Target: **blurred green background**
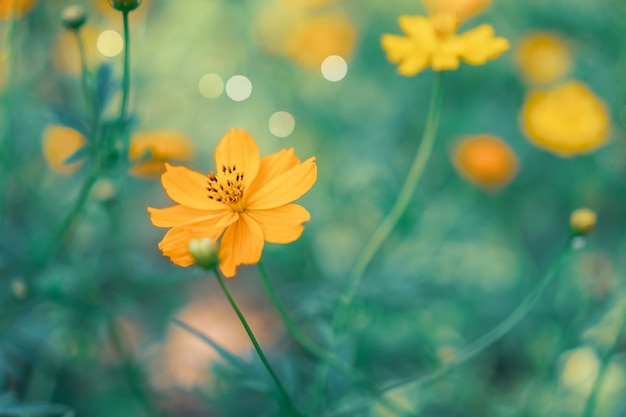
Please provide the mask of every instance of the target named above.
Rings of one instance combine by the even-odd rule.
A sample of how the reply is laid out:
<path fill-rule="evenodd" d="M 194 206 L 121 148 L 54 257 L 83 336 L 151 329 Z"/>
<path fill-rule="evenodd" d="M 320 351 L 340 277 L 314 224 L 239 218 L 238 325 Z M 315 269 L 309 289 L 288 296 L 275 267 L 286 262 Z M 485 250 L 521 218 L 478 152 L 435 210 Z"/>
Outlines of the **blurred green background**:
<path fill-rule="evenodd" d="M 424 387 L 392 390 L 387 395 L 421 416 L 580 416 L 596 375 L 616 336 L 625 311 L 626 229 L 626 88 L 625 2 L 621 0 L 496 0 L 486 11 L 462 24 L 460 32 L 487 21 L 512 44 L 510 51 L 482 66 L 465 65 L 444 74 L 442 118 L 433 154 L 410 207 L 367 271 L 338 354 L 380 386 L 407 376 L 424 374 L 453 360 L 458 351 L 506 317 L 540 279 L 567 239 L 569 213 L 580 206 L 597 211 L 598 226 L 585 245 L 568 257 L 558 276 L 526 320 L 492 348 Z M 1 124 L 13 147 L 12 171 L 1 170 L 10 181 L 1 197 L 4 210 L 0 240 L 0 416 L 147 416 L 108 335 L 109 317 L 114 317 L 159 409 L 168 416 L 278 416 L 275 389 L 213 279 L 197 269 L 175 267 L 156 247 L 165 230 L 152 227 L 145 208 L 170 205 L 158 179 L 129 178 L 123 190 L 96 185 L 67 249 L 42 268 L 33 266 L 33 258 L 44 249 L 75 200 L 86 168 L 64 176 L 50 170 L 42 157 L 42 134 L 49 124 L 70 124 L 85 112 L 76 49 L 60 24 L 61 9 L 77 3 L 86 8 L 92 37 L 85 36 L 91 66 L 106 64 L 121 78 L 121 54 L 106 58 L 99 50 L 116 50 L 115 36 L 97 47 L 104 30 L 122 33 L 121 18 L 103 1 L 41 0 L 10 29 L 11 20 L 0 20 L 4 51 L 14 47 L 16 72 L 3 85 Z M 356 256 L 390 208 L 402 184 L 424 128 L 434 73 L 430 69 L 410 78 L 399 76 L 379 44 L 382 33 L 399 34 L 398 15 L 425 13 L 418 0 L 329 1 L 299 14 L 341 16 L 346 27 L 330 37 L 330 50 L 346 51 L 347 75 L 335 83 L 325 78 L 304 44 L 284 52 L 297 7 L 275 0 L 146 0 L 131 16 L 131 106 L 136 130 L 175 129 L 192 139 L 196 155 L 187 165 L 203 173 L 214 169 L 213 148 L 232 125 L 244 128 L 257 140 L 263 155 L 292 146 L 300 158 L 318 157 L 318 183 L 300 201 L 313 215 L 301 239 L 288 246 L 265 244 L 263 260 L 287 309 L 305 333 L 324 346 L 331 315 Z M 566 159 L 532 146 L 520 131 L 519 113 L 530 86 L 521 76 L 514 60 L 517 43 L 534 31 L 550 31 L 564 39 L 574 64 L 563 80 L 581 80 L 607 104 L 611 119 L 610 141 L 595 152 Z M 317 361 L 288 336 L 262 287 L 256 267 L 248 266 L 227 282 L 297 404 L 306 404 Z M 456 172 L 449 157 L 459 137 L 484 133 L 500 136 L 516 153 L 520 169 L 510 185 L 491 193 L 468 182 Z M 606 372 L 594 416 L 619 416 L 626 413 L 625 340 L 620 341 Z M 345 415 L 395 416 L 335 370 L 329 380 L 323 412 L 330 416 L 341 401 L 352 400 L 366 405 Z M 170 324 L 171 317 L 184 319 L 242 358 L 240 369 L 225 361 L 203 342 Z M 253 87 L 248 99 L 234 101 L 227 82 L 235 75 L 245 75 Z M 290 126 L 270 126 L 270 117 L 281 110 L 292 115 L 296 126 L 286 138 L 272 134 Z M 114 95 L 109 112 L 117 112 L 118 99 Z M 108 213 L 112 207 L 118 218 L 113 224 Z M 0 74 L 9 68 L 6 52 Z"/>

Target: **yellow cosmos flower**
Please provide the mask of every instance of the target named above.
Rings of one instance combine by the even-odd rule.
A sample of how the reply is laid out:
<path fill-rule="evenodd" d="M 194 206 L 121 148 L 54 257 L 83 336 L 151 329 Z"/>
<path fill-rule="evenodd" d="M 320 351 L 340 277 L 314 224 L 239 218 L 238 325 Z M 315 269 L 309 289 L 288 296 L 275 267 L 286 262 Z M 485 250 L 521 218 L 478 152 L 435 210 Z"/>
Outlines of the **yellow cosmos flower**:
<path fill-rule="evenodd" d="M 148 208 L 152 223 L 158 227 L 170 228 L 158 246 L 164 255 L 169 257 L 173 263 L 185 267 L 193 264 L 193 259 L 188 249 L 189 240 L 197 238 L 209 238 L 216 241 L 221 237 L 219 256 L 220 268 L 225 277 L 235 277 L 237 265 L 257 263 L 260 259 L 264 243 L 290 243 L 299 238 L 304 228 L 302 224 L 310 219 L 308 211 L 301 206 L 291 203 L 308 191 L 316 181 L 317 171 L 314 156 L 303 162 L 295 156 L 293 149 L 283 150 L 262 158 L 254 140 L 245 130 L 232 128 L 222 139 L 215 151 L 215 160 L 217 171 L 205 175 L 182 166 L 177 167 L 166 164 L 166 171 L 162 176 L 162 184 L 168 196 L 178 204 L 164 209 Z"/>
<path fill-rule="evenodd" d="M 452 158 L 455 167 L 460 174 L 470 181 L 482 187 L 489 189 L 493 189 L 501 187 L 510 182 L 516 175 L 518 166 L 517 159 L 514 152 L 504 141 L 497 137 L 489 135 L 477 135 L 463 139 L 456 147 L 453 153 Z"/>
<path fill-rule="evenodd" d="M 17 18 L 21 17 L 30 11 L 35 4 L 37 0 L 0 0 L 0 19 L 9 19 L 14 12 Z"/>
<path fill-rule="evenodd" d="M 455 13 L 463 20 L 480 13 L 490 6 L 492 0 L 421 0 L 431 14 L 441 11 L 447 11 Z"/>
<path fill-rule="evenodd" d="M 131 163 L 130 174 L 140 177 L 147 177 L 161 174 L 164 170 L 164 164 L 168 161 L 179 161 L 191 159 L 193 152 L 191 141 L 187 136 L 177 131 L 163 130 L 152 131 L 139 133 L 134 134 L 131 139 L 129 151 L 129 158 Z"/>
<path fill-rule="evenodd" d="M 430 66 L 435 70 L 450 70 L 458 68 L 460 59 L 472 65 L 483 65 L 487 60 L 495 58 L 508 49 L 510 43 L 504 38 L 494 37 L 494 30 L 490 25 L 484 24 L 461 34 L 457 35 L 456 30 L 460 22 L 456 14 L 445 11 L 435 13 L 429 18 L 421 16 L 400 16 L 399 22 L 400 27 L 407 36 L 401 36 L 386 34 L 382 36 L 382 46 L 391 62 L 398 63 L 398 73 L 407 76 L 413 76 Z"/>
<path fill-rule="evenodd" d="M 43 156 L 48 166 L 53 170 L 62 174 L 67 174 L 72 172 L 79 168 L 83 161 L 74 162 L 70 164 L 63 163 L 79 149 L 88 142 L 80 132 L 68 127 L 54 125 L 48 127 L 43 134 Z"/>
<path fill-rule="evenodd" d="M 516 63 L 523 77 L 531 82 L 538 83 L 547 83 L 555 81 L 562 77 L 570 70 L 572 63 L 571 55 L 569 49 L 561 39 L 556 36 L 549 33 L 542 32 L 533 34 L 524 38 L 519 44 L 516 49 L 515 58 Z"/>
<path fill-rule="evenodd" d="M 522 129 L 527 137 L 534 145 L 562 156 L 568 156 L 591 152 L 605 143 L 608 138 L 610 127 L 610 120 L 606 105 L 587 88 L 586 84 L 574 81 L 565 83 L 547 91 L 534 91 L 529 93 L 523 106 L 520 118 Z"/>

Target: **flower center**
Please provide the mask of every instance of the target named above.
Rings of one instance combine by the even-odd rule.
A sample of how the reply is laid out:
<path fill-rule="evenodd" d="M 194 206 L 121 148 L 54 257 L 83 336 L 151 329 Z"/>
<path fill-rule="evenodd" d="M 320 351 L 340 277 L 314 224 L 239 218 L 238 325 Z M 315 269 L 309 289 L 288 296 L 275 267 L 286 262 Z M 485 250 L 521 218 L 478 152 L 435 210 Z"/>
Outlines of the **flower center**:
<path fill-rule="evenodd" d="M 456 31 L 460 23 L 460 20 L 457 14 L 453 12 L 443 11 L 439 11 L 430 17 L 430 19 L 436 34 L 440 39 L 444 39 L 456 33 Z"/>
<path fill-rule="evenodd" d="M 222 166 L 222 170 L 216 174 L 212 171 L 208 174 L 208 198 L 228 205 L 238 212 L 243 212 L 245 208 L 243 204 L 243 197 L 245 185 L 244 180 L 244 174 L 236 169 L 235 165 L 231 166 Z"/>

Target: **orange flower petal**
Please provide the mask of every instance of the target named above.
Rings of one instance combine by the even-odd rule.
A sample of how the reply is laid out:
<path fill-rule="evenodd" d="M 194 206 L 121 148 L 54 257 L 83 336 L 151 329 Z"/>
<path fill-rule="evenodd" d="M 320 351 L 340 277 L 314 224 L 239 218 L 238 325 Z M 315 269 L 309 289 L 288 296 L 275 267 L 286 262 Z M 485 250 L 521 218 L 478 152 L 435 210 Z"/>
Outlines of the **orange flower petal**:
<path fill-rule="evenodd" d="M 273 178 L 294 167 L 301 163 L 300 159 L 295 154 L 293 148 L 282 150 L 267 156 L 261 159 L 259 170 L 255 179 L 246 189 L 245 194 L 253 196 L 256 191 Z"/>
<path fill-rule="evenodd" d="M 418 40 L 422 43 L 428 45 L 436 44 L 437 37 L 432 25 L 428 18 L 421 16 L 412 16 L 404 15 L 399 17 L 398 21 L 399 25 L 403 32 L 411 38 Z"/>
<path fill-rule="evenodd" d="M 246 214 L 241 214 L 238 221 L 229 226 L 223 236 L 220 245 L 219 260 L 220 258 L 220 268 L 225 277 L 230 278 L 235 276 L 237 266 L 243 264 L 252 264 L 256 263 L 260 260 L 264 244 L 262 228 L 253 219 Z"/>
<path fill-rule="evenodd" d="M 310 220 L 310 215 L 308 211 L 301 206 L 296 204 L 291 204 L 267 210 L 247 210 L 246 214 L 257 222 L 262 229 L 264 238 L 266 242 L 284 244 L 292 242 L 298 239 L 304 230 L 302 223 Z"/>
<path fill-rule="evenodd" d="M 236 165 L 237 171 L 245 173 L 246 183 L 251 183 L 257 175 L 260 163 L 260 154 L 259 149 L 253 138 L 244 129 L 238 129 L 233 127 L 222 139 L 215 150 L 215 156 L 216 170 L 221 170 L 221 166 L 231 166 Z"/>
<path fill-rule="evenodd" d="M 176 202 L 185 206 L 197 209 L 213 211 L 223 211 L 227 208 L 222 204 L 208 198 L 207 187 L 207 177 L 199 172 L 191 170 L 183 166 L 175 166 L 165 163 L 166 170 L 161 177 L 162 183 L 165 190 L 169 197 Z"/>
<path fill-rule="evenodd" d="M 188 250 L 188 243 L 192 238 L 191 232 L 189 230 L 182 228 L 172 228 L 166 233 L 164 237 L 158 245 L 159 249 L 162 251 L 163 255 L 169 257 L 174 264 L 184 267 L 192 265 L 194 261 Z"/>
<path fill-rule="evenodd" d="M 249 196 L 246 204 L 247 208 L 255 210 L 269 209 L 279 207 L 290 203 L 300 197 L 310 189 L 316 181 L 317 173 L 317 167 L 315 163 L 315 157 L 312 157 L 307 160 L 270 180 Z"/>
<path fill-rule="evenodd" d="M 176 227 L 189 225 L 207 221 L 210 221 L 216 224 L 223 224 L 222 229 L 237 219 L 237 213 L 230 210 L 224 205 L 222 211 L 210 211 L 195 209 L 181 205 L 177 205 L 161 209 L 149 207 L 147 209 L 151 216 L 151 220 L 154 226 L 159 227 Z"/>

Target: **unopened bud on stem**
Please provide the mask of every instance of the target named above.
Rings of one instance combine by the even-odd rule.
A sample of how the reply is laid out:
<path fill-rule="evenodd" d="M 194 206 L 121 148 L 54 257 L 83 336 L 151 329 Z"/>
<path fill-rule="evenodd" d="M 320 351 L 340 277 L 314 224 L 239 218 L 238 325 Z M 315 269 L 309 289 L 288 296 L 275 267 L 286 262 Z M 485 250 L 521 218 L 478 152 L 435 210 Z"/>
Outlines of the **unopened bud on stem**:
<path fill-rule="evenodd" d="M 218 255 L 219 247 L 216 242 L 208 238 L 201 238 L 199 239 L 192 239 L 188 245 L 189 252 L 195 260 L 196 264 L 204 269 L 209 270 L 213 269 L 218 265 L 219 261 Z"/>
<path fill-rule="evenodd" d="M 61 20 L 64 27 L 69 30 L 77 30 L 81 28 L 84 24 L 86 22 L 87 18 L 84 8 L 80 6 L 75 5 L 67 7 L 62 11 L 61 16 Z"/>
<path fill-rule="evenodd" d="M 570 226 L 571 230 L 574 235 L 586 235 L 590 233 L 594 228 L 596 223 L 597 217 L 595 212 L 589 209 L 582 208 L 576 210 L 571 214 L 570 221 Z"/>

